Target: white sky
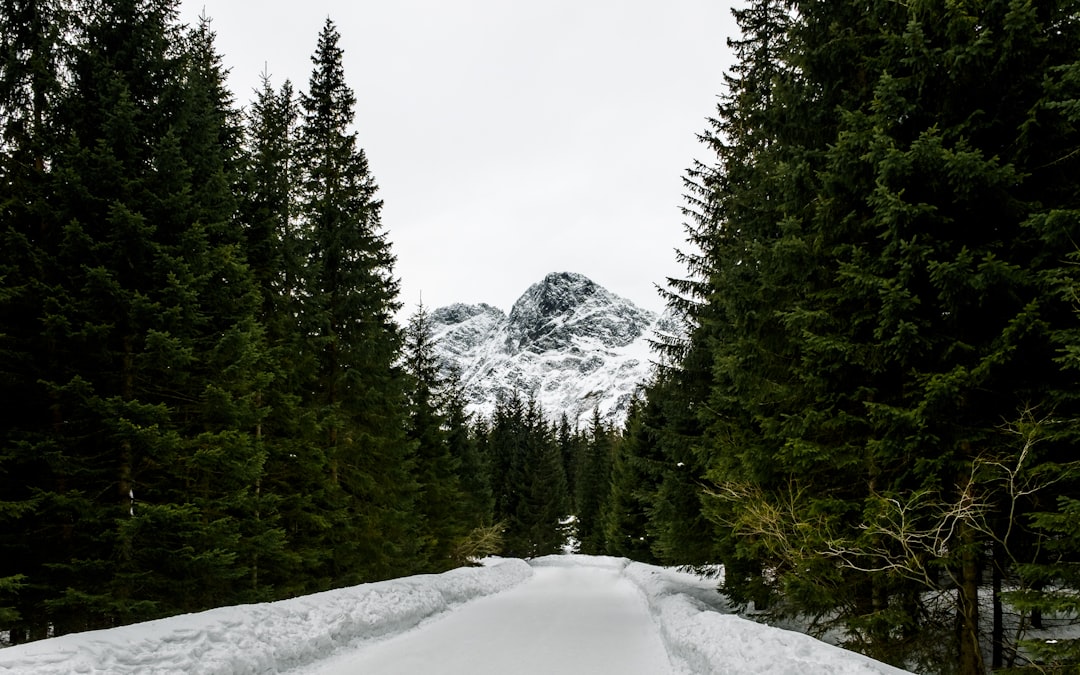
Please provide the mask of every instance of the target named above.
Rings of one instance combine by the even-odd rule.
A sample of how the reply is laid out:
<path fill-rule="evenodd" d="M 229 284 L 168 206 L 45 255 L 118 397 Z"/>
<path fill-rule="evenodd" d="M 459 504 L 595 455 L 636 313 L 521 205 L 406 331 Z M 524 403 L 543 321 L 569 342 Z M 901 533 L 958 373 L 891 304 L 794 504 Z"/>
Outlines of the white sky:
<path fill-rule="evenodd" d="M 655 312 L 664 307 L 653 286 L 685 271 L 675 260 L 674 249 L 683 247 L 682 178 L 694 158 L 707 158 L 706 148 L 695 140 L 713 111 L 731 55 L 725 41 L 736 31 L 728 3 L 703 0 L 392 0 L 359 3 L 346 0 L 182 0 L 181 19 L 192 23 L 203 10 L 211 19 L 237 101 L 247 105 L 265 68 L 277 87 L 286 79 L 306 91 L 316 39 L 328 15 L 342 34 L 345 74 L 357 97 L 357 130 L 385 203 L 382 220 L 393 243 L 406 313 L 413 311 L 421 297 L 429 309 L 456 302 L 486 302 L 507 311 L 520 294 L 549 272 L 575 271 Z"/>

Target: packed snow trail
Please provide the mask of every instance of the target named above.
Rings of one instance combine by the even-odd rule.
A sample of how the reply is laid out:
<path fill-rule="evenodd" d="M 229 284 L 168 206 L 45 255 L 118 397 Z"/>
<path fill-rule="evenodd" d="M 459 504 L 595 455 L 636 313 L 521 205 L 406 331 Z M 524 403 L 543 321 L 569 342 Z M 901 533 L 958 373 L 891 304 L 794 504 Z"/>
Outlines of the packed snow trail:
<path fill-rule="evenodd" d="M 634 584 L 621 574 L 622 565 L 578 565 L 535 566 L 532 578 L 504 593 L 479 599 L 417 629 L 336 657 L 303 671 L 315 675 L 350 675 L 370 672 L 385 675 L 435 673 L 442 675 L 474 675 L 514 673 L 518 675 L 577 675 L 609 673 L 624 675 L 670 675 L 675 673 L 643 596 Z"/>
<path fill-rule="evenodd" d="M 0 675 L 146 675 L 268 675 L 274 673 L 313 675 L 420 673 L 439 675 L 459 673 L 630 673 L 697 675 L 902 675 L 906 672 L 800 634 L 746 620 L 729 613 L 712 581 L 669 569 L 617 558 L 570 555 L 525 560 L 488 560 L 484 566 L 365 584 L 275 602 L 226 607 L 115 628 L 67 635 L 0 649 Z"/>

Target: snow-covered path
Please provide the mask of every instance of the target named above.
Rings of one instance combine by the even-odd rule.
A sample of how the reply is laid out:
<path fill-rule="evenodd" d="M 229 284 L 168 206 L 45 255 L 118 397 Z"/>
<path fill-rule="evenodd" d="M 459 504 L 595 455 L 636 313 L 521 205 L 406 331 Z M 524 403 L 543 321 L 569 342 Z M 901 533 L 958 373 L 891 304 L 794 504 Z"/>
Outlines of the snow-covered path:
<path fill-rule="evenodd" d="M 145 675 L 269 675 L 322 675 L 424 673 L 443 675 L 496 673 L 700 675 L 902 675 L 906 672 L 803 635 L 750 621 L 730 613 L 715 589 L 717 581 L 621 558 L 568 555 L 530 560 L 491 559 L 482 567 L 462 568 L 435 575 L 420 575 L 354 586 L 270 603 L 232 606 L 104 630 L 77 633 L 0 649 L 0 675 Z"/>
<path fill-rule="evenodd" d="M 607 565 L 556 565 L 535 567 L 534 575 L 522 584 L 500 594 L 476 600 L 444 616 L 398 636 L 345 653 L 302 671 L 314 675 L 348 675 L 371 672 L 386 675 L 438 672 L 443 675 L 474 675 L 514 673 L 521 675 L 558 673 L 562 675 L 617 673 L 624 675 L 662 675 L 674 673 L 656 626 L 638 589 L 621 574 L 621 568 Z"/>

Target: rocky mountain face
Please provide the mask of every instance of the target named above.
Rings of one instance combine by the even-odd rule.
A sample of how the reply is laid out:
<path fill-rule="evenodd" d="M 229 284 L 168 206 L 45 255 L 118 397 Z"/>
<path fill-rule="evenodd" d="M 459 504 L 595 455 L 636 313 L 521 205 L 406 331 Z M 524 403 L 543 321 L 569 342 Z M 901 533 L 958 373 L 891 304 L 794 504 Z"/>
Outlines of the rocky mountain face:
<path fill-rule="evenodd" d="M 578 273 L 553 273 L 532 286 L 514 304 L 509 314 L 487 304 L 456 304 L 437 309 L 430 314 L 438 352 L 445 365 L 458 364 L 473 413 L 491 416 L 497 401 L 517 393 L 523 398 L 533 396 L 550 419 L 566 413 L 572 422 L 586 425 L 597 407 L 604 420 L 621 425 L 634 391 L 646 380 L 651 370 L 649 341 L 659 317 L 612 293 Z"/>

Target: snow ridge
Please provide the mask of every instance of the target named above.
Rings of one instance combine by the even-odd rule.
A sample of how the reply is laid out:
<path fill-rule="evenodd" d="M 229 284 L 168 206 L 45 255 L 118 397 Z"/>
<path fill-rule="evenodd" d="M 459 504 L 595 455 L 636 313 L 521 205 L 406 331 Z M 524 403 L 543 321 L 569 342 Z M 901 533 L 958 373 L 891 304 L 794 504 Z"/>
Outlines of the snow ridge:
<path fill-rule="evenodd" d="M 32 673 L 43 675 L 78 673 L 104 674 L 147 673 L 200 673 L 215 675 L 276 673 L 324 659 L 337 650 L 370 639 L 401 633 L 464 602 L 510 588 L 533 575 L 531 567 L 522 560 L 507 559 L 488 567 L 456 569 L 439 575 L 421 575 L 318 593 L 277 602 L 227 607 L 116 628 L 68 635 L 0 649 L 0 673 Z"/>
<path fill-rule="evenodd" d="M 728 673 L 775 675 L 911 675 L 906 671 L 883 663 L 866 656 L 828 644 L 805 634 L 768 626 L 721 611 L 713 604 L 703 601 L 701 594 L 687 591 L 694 586 L 694 577 L 677 571 L 636 562 L 627 561 L 622 573 L 640 589 L 647 601 L 670 657 L 680 660 L 691 674 Z"/>
<path fill-rule="evenodd" d="M 620 424 L 625 418 L 631 398 L 649 376 L 652 368 L 649 341 L 658 325 L 659 317 L 608 291 L 583 275 L 566 272 L 550 274 L 524 292 L 507 315 L 488 304 L 456 304 L 434 310 L 431 315 L 437 351 L 445 367 L 458 366 L 472 412 L 490 418 L 498 402 L 518 393 L 523 397 L 533 396 L 547 416 L 556 418 L 565 412 L 572 424 L 587 425 L 596 407 L 606 422 Z"/>
<path fill-rule="evenodd" d="M 907 672 L 860 654 L 823 642 L 808 635 L 758 623 L 731 613 L 716 589 L 716 581 L 673 569 L 646 564 L 619 557 L 574 555 L 554 555 L 531 560 L 532 567 L 586 565 L 599 566 L 615 570 L 637 587 L 649 609 L 670 658 L 687 675 L 745 674 L 778 675 L 911 675 Z"/>

